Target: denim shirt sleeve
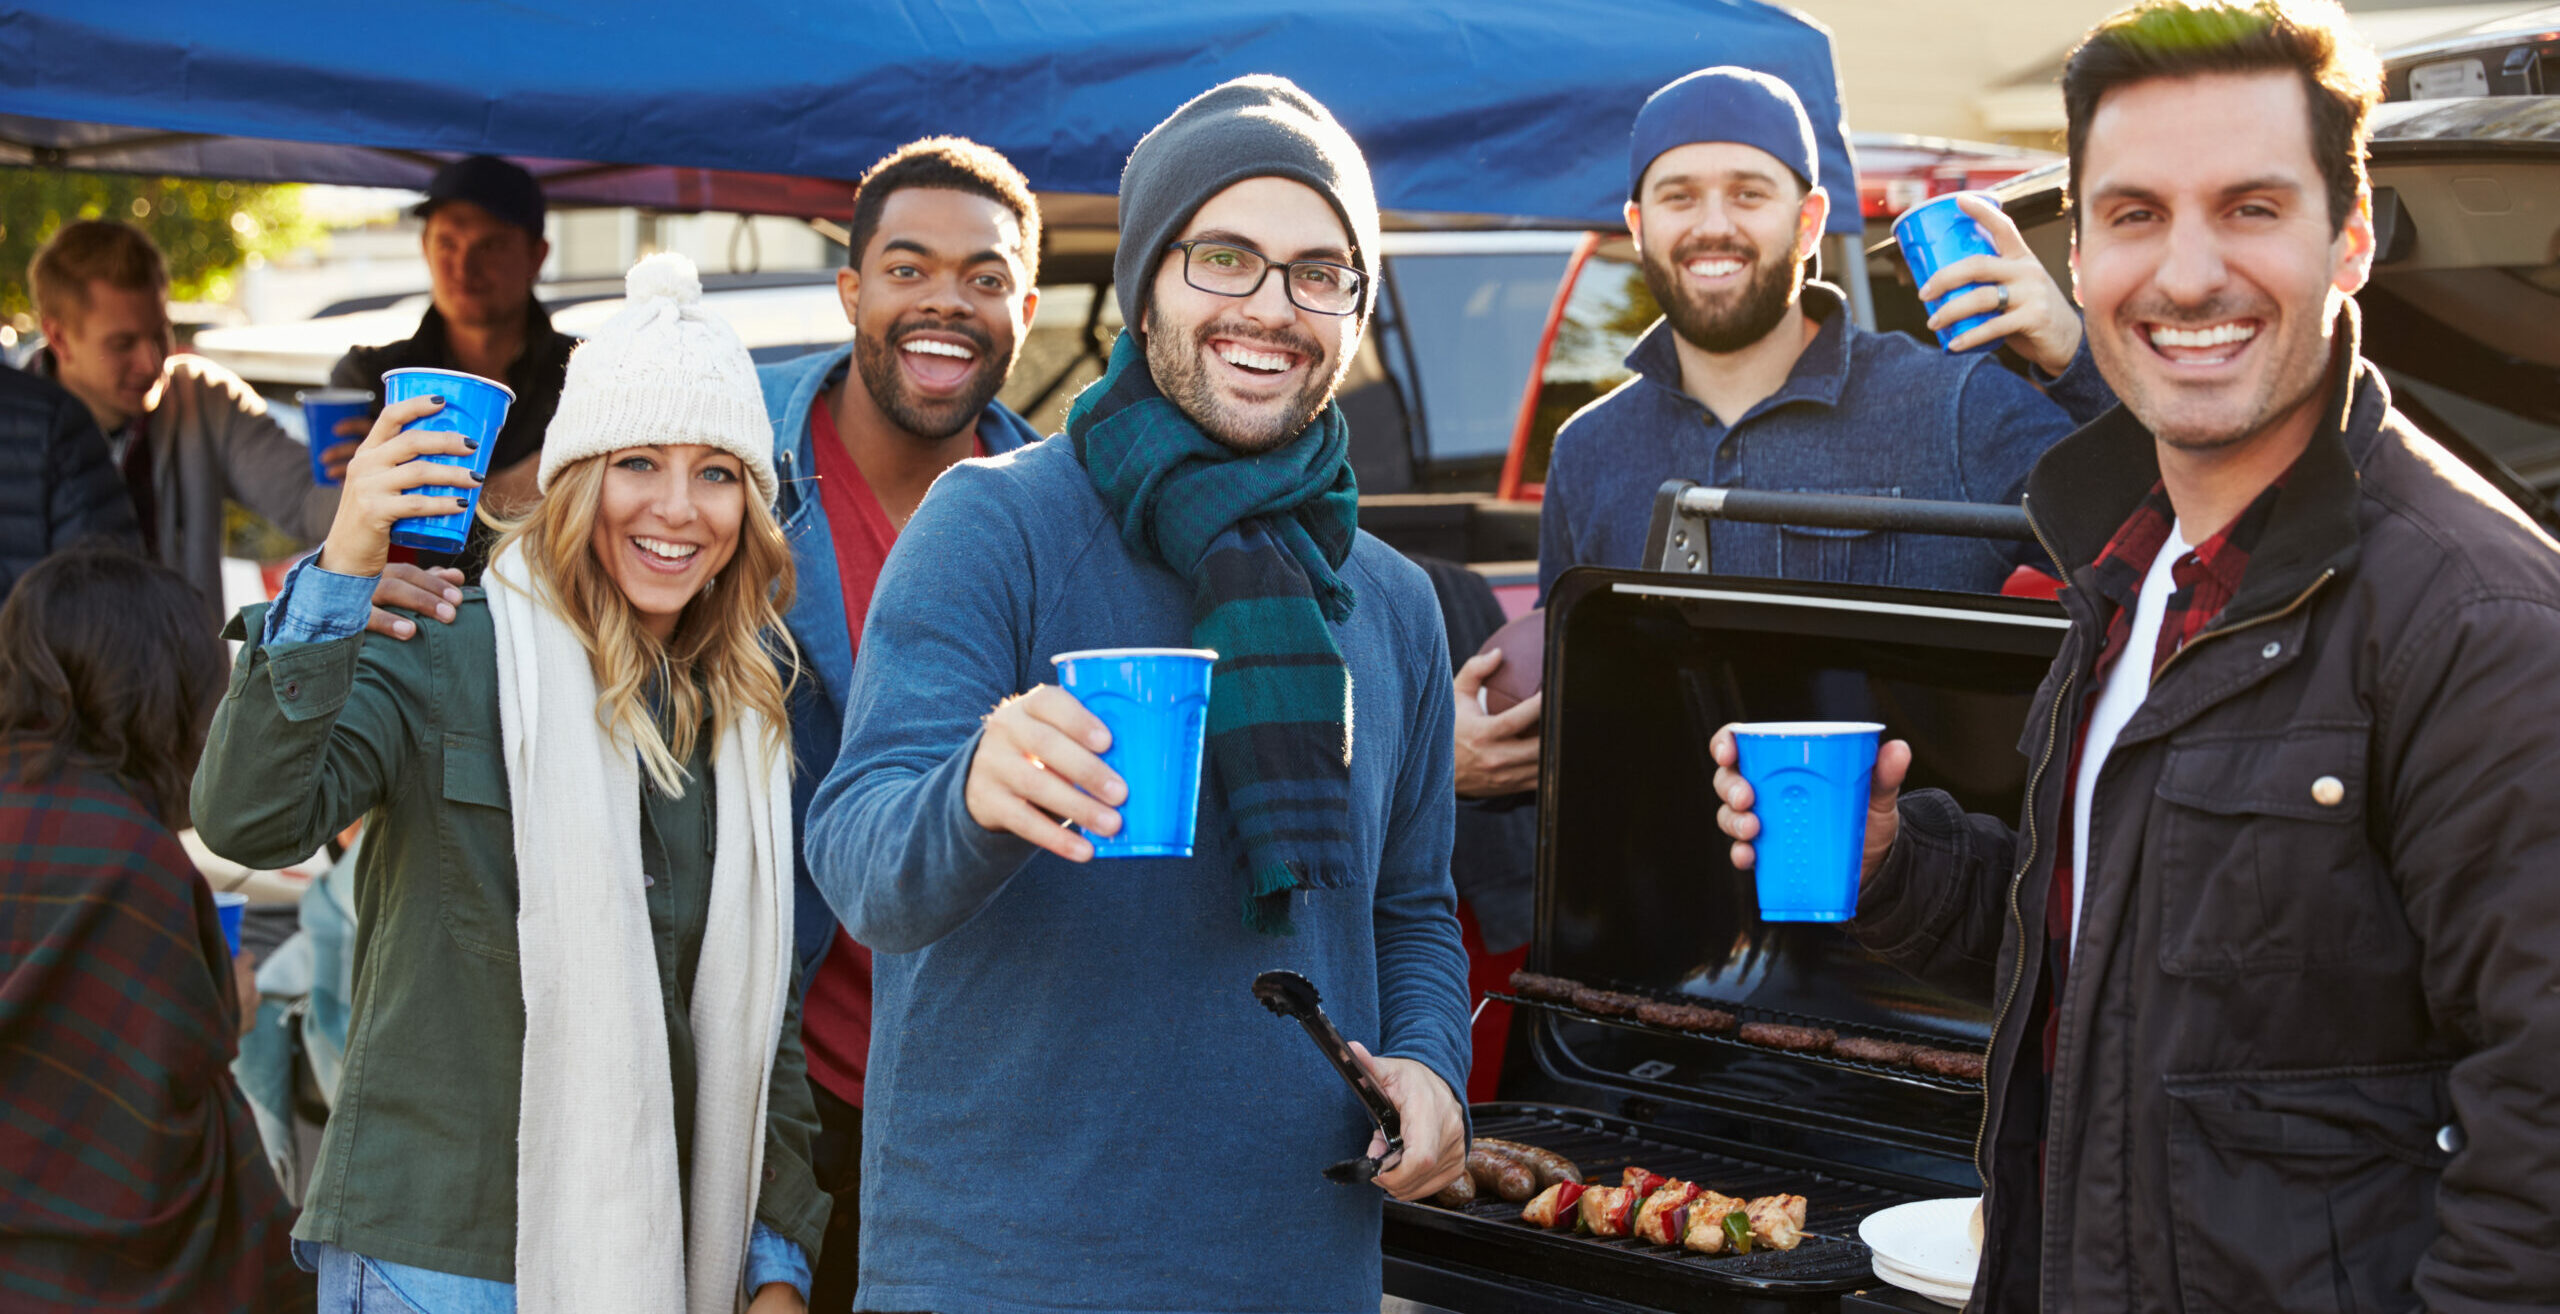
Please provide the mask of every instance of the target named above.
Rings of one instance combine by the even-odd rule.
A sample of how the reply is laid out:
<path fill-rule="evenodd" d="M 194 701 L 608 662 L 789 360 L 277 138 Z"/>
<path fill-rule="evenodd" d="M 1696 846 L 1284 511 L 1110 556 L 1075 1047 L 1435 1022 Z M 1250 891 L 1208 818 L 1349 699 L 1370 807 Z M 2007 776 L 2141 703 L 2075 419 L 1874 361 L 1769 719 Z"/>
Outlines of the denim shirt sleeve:
<path fill-rule="evenodd" d="M 2118 399 L 2096 365 L 2085 330 L 2080 345 L 2061 375 L 2049 375 L 2039 366 L 2028 363 L 2029 377 L 2042 388 L 2047 397 L 2059 405 L 2075 426 L 2086 424 L 2115 407 Z"/>
<path fill-rule="evenodd" d="M 279 594 L 267 612 L 262 640 L 266 645 L 326 642 L 362 633 L 371 615 L 372 599 L 380 577 L 357 577 L 319 568 L 316 555 L 299 562 L 287 576 Z"/>
<path fill-rule="evenodd" d="M 747 1260 L 746 1290 L 750 1300 L 766 1284 L 780 1282 L 793 1286 L 805 1303 L 810 1297 L 813 1281 L 811 1265 L 801 1247 L 759 1221 L 753 1226 Z"/>

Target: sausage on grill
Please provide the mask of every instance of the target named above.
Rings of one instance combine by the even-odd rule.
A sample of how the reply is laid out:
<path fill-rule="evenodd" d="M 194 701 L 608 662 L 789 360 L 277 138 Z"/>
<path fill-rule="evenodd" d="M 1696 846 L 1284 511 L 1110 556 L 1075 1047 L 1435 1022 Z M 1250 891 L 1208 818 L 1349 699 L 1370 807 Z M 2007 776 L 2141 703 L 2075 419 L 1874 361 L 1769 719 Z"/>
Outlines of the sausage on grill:
<path fill-rule="evenodd" d="M 1565 1183 L 1582 1184 L 1585 1180 L 1579 1167 L 1566 1157 L 1556 1152 L 1527 1144 L 1491 1138 L 1479 1138 L 1473 1143 L 1494 1148 L 1526 1163 L 1536 1175 L 1541 1187 Z"/>
<path fill-rule="evenodd" d="M 1536 1170 L 1519 1158 L 1478 1141 L 1470 1147 L 1466 1160 L 1467 1174 L 1472 1178 L 1479 1194 L 1489 1193 L 1504 1201 L 1515 1203 L 1526 1202 L 1539 1192 Z"/>

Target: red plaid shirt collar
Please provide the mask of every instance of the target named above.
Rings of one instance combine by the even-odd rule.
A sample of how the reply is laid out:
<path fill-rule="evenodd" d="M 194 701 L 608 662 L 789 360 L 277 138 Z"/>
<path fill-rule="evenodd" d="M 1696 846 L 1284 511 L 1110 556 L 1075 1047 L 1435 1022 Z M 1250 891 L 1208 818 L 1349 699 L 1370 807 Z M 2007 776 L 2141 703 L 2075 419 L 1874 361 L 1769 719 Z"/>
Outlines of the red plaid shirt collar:
<path fill-rule="evenodd" d="M 2257 497 L 2233 522 L 2171 563 L 2173 590 L 2166 602 L 2158 642 L 2152 655 L 2153 672 L 2218 619 L 2236 592 L 2286 479 L 2280 477 Z M 2157 484 L 2120 528 L 2090 568 L 2090 589 L 2115 605 L 2089 687 L 2094 697 L 2126 644 L 2144 581 L 2174 525 L 2174 513 L 2163 485 Z"/>

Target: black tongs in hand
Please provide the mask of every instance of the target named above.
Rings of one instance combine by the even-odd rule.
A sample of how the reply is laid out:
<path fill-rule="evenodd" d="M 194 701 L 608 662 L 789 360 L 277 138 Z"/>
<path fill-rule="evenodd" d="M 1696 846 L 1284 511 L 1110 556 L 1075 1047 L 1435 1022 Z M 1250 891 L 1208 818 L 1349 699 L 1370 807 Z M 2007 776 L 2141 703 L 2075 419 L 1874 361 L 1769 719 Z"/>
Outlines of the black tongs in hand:
<path fill-rule="evenodd" d="M 1324 1177 L 1340 1183 L 1363 1183 L 1371 1181 L 1402 1155 L 1401 1115 L 1320 1007 L 1320 994 L 1314 985 L 1299 973 L 1277 969 L 1259 975 L 1252 986 L 1254 996 L 1276 1015 L 1296 1019 L 1360 1100 L 1385 1140 L 1385 1149 L 1380 1156 L 1348 1159 L 1324 1169 Z"/>

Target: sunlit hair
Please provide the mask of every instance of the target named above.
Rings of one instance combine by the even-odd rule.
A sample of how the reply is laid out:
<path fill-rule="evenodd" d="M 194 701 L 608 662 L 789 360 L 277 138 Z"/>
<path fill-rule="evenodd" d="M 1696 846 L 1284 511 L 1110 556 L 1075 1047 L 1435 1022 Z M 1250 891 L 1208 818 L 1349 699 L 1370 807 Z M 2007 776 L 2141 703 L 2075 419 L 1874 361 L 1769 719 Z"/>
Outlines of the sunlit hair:
<path fill-rule="evenodd" d="M 763 715 L 769 753 L 789 754 L 787 692 L 798 671 L 797 651 L 782 621 L 794 591 L 793 555 L 772 510 L 758 496 L 753 479 L 740 475 L 747 505 L 733 557 L 683 610 L 671 639 L 663 643 L 644 628 L 638 614 L 593 552 L 592 537 L 611 453 L 579 461 L 558 471 L 538 508 L 514 522 L 497 522 L 502 535 L 492 555 L 521 546 L 534 581 L 550 596 L 538 599 L 565 618 L 589 654 L 598 686 L 597 719 L 604 731 L 634 746 L 653 782 L 666 794 L 679 797 L 707 708 L 715 741 L 747 709 Z"/>
<path fill-rule="evenodd" d="M 225 682 L 226 650 L 206 620 L 202 596 L 177 572 L 117 551 L 84 549 L 51 556 L 19 578 L 0 613 L 0 738 L 22 744 L 35 755 L 25 778 L 41 782 L 79 765 L 111 775 L 173 831 L 188 825 L 188 787 Z"/>
<path fill-rule="evenodd" d="M 2062 79 L 2069 169 L 2067 194 L 2077 227 L 2088 131 L 2103 98 L 2112 91 L 2154 79 L 2181 79 L 2223 74 L 2292 73 L 2306 92 L 2312 155 L 2322 171 L 2332 235 L 2341 230 L 2366 185 L 2365 157 L 2370 112 L 2383 93 L 2382 64 L 2369 43 L 2355 31 L 2335 0 L 2145 0 L 2100 22 L 2068 56 Z M 2264 131 L 2264 125 L 2233 125 L 2237 131 Z"/>

